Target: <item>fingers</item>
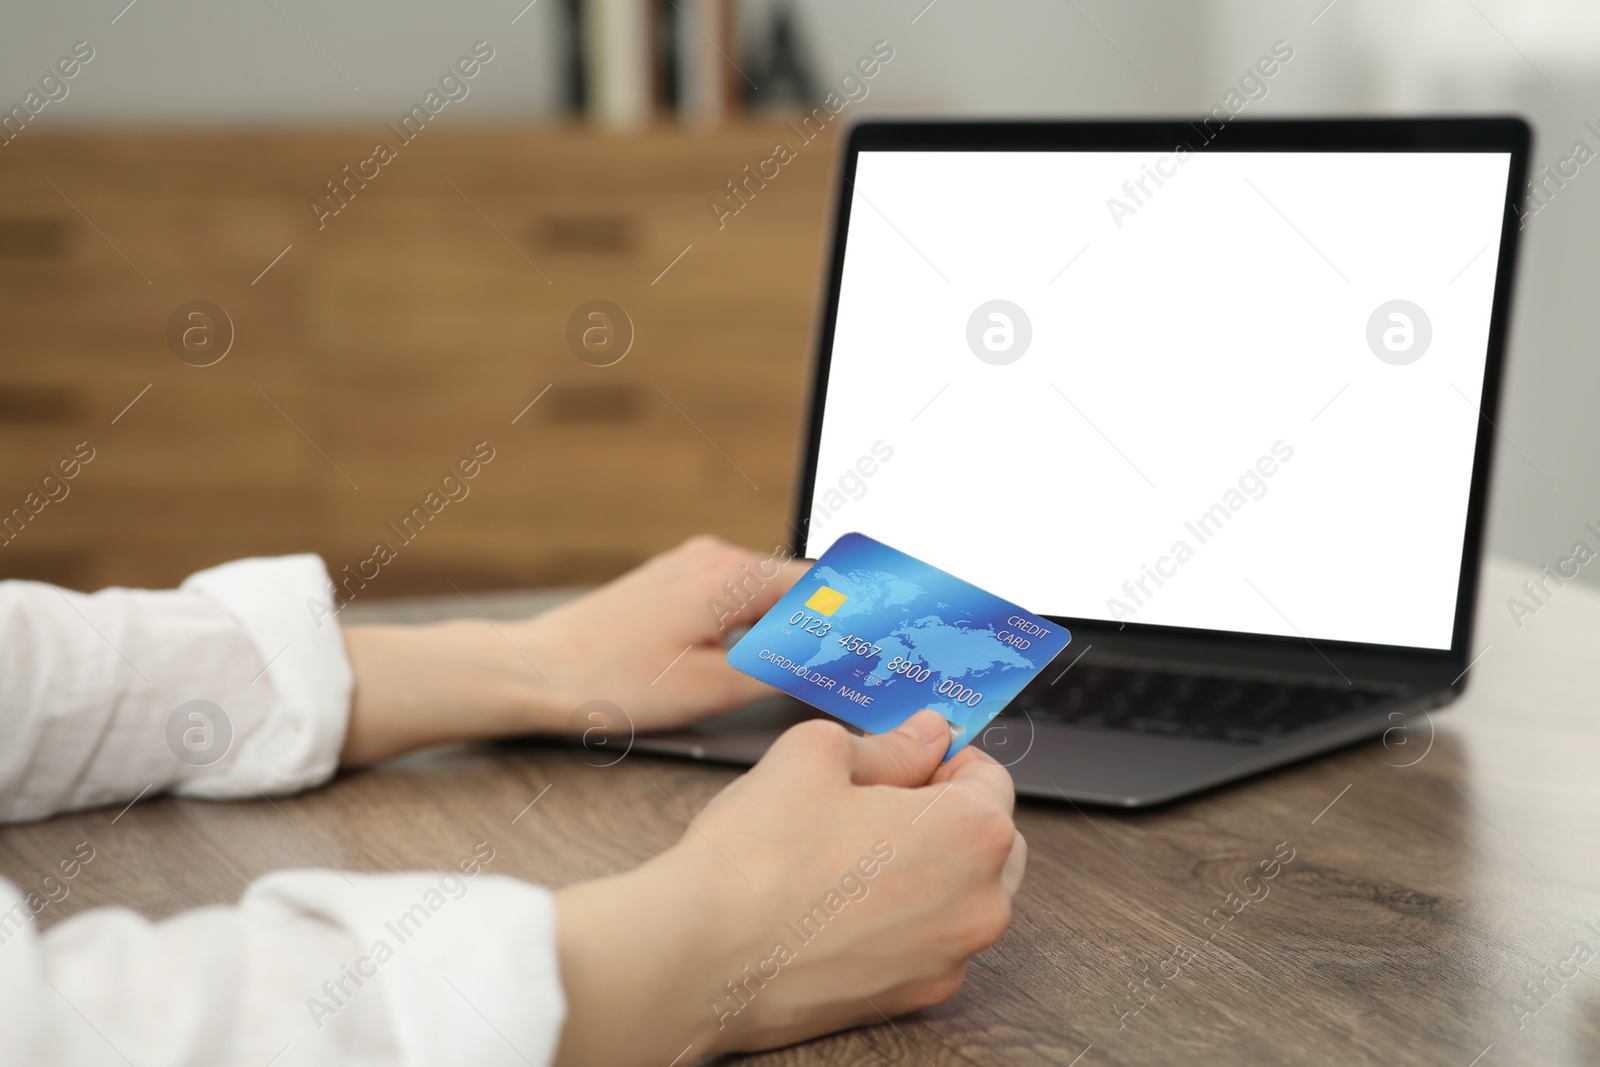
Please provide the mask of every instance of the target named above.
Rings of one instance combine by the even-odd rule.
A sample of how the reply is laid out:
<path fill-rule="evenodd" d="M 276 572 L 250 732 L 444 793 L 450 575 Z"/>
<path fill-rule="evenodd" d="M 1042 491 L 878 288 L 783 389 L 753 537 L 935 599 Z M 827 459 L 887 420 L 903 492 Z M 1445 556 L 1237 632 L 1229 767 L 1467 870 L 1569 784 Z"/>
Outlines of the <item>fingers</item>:
<path fill-rule="evenodd" d="M 936 712 L 923 710 L 889 733 L 858 737 L 828 719 L 811 719 L 789 728 L 772 745 L 760 763 L 815 778 L 819 773 L 860 786 L 887 785 L 911 789 L 925 784 L 948 748 L 949 730 L 946 721 Z"/>
<path fill-rule="evenodd" d="M 1028 852 L 1026 840 L 1020 833 L 1016 831 L 1011 850 L 1002 868 L 1000 877 L 1002 885 L 1008 894 L 1014 896 L 1018 890 L 1024 877 Z"/>
<path fill-rule="evenodd" d="M 769 581 L 764 589 L 760 591 L 750 607 L 757 613 L 765 613 L 811 569 L 813 562 L 807 560 L 791 559 L 780 565 L 778 576 Z"/>
<path fill-rule="evenodd" d="M 947 1002 L 959 992 L 963 985 L 969 961 L 964 960 L 957 965 L 934 975 L 917 977 L 890 989 L 875 994 L 869 1004 L 873 1013 L 868 1021 L 874 1022 L 881 1021 L 876 1012 L 880 1008 L 885 1015 L 892 1016 L 913 1012 Z"/>
<path fill-rule="evenodd" d="M 658 688 L 670 693 L 689 694 L 695 710 L 692 718 L 702 718 L 735 708 L 773 694 L 772 687 L 728 665 L 725 650 L 720 646 L 691 648 L 664 677 L 659 678 Z"/>
<path fill-rule="evenodd" d="M 760 579 L 760 583 L 746 579 L 740 587 L 741 605 L 728 619 L 730 623 L 743 626 L 753 625 L 812 567 L 809 561 L 791 560 L 778 565 L 775 557 L 758 557 L 749 552 L 749 559 L 740 567 L 741 576 L 753 576 Z M 777 573 L 771 577 L 766 576 L 773 573 L 775 567 Z"/>
<path fill-rule="evenodd" d="M 893 731 L 855 739 L 852 779 L 857 785 L 891 785 L 911 788 L 925 784 L 938 766 L 949 746 L 950 734 L 948 723 L 938 712 L 923 709 Z"/>
<path fill-rule="evenodd" d="M 787 549 L 780 548 L 763 555 L 704 534 L 686 540 L 677 548 L 654 558 L 643 570 L 669 581 L 672 599 L 684 604 L 709 605 L 707 638 L 723 635 L 729 628 L 753 624 L 781 598 L 810 567 L 811 563 L 790 558 Z"/>
<path fill-rule="evenodd" d="M 1015 785 L 1008 771 L 983 750 L 970 744 L 947 762 L 938 767 L 930 781 L 931 785 L 945 782 L 960 783 L 990 797 L 1006 814 L 1012 812 L 1015 804 Z"/>

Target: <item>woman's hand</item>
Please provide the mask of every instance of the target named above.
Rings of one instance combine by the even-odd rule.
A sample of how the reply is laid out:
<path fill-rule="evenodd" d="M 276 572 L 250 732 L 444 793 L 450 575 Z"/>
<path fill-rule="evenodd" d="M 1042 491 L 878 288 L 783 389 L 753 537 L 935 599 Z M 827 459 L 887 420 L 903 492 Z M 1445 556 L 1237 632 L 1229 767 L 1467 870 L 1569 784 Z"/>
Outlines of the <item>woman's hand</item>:
<path fill-rule="evenodd" d="M 558 1060 L 563 1063 L 667 1063 L 690 1045 L 695 1056 L 773 1047 L 941 1002 L 958 991 L 968 959 L 1003 935 L 1025 862 L 1026 848 L 1010 817 L 1015 793 L 1008 773 L 983 752 L 970 748 L 941 766 L 950 736 L 940 715 L 924 711 L 893 733 L 860 738 L 827 721 L 809 721 L 786 732 L 757 766 L 714 798 L 675 847 L 632 872 L 559 891 L 559 948 L 569 1009 Z M 419 627 L 349 627 L 344 633 L 357 684 L 342 762 L 356 765 L 440 741 L 566 730 L 580 704 L 601 698 L 620 705 L 638 731 L 673 727 L 726 710 L 771 691 L 726 665 L 723 642 L 730 628 L 755 622 L 804 572 L 807 565 L 696 537 L 591 594 L 529 620 L 491 625 L 480 620 Z"/>
<path fill-rule="evenodd" d="M 769 688 L 728 666 L 722 642 L 731 628 L 754 623 L 808 568 L 781 550 L 765 556 L 704 536 L 691 539 L 591 593 L 528 620 L 491 624 L 477 618 L 427 626 L 349 626 L 343 632 L 356 683 L 341 765 L 367 764 L 424 746 L 448 741 L 570 731 L 573 712 L 588 700 L 605 699 L 621 708 L 637 731 L 669 729 L 708 717 L 772 692 Z"/>
<path fill-rule="evenodd" d="M 763 556 L 705 535 L 689 540 L 589 594 L 525 622 L 516 638 L 550 681 L 551 696 L 569 713 L 585 701 L 600 698 L 617 704 L 641 733 L 680 727 L 773 693 L 769 687 L 728 666 L 723 642 L 733 628 L 753 624 L 808 570 L 809 564 L 791 560 L 787 550 Z"/>
<path fill-rule="evenodd" d="M 1011 820 L 1015 792 L 1009 774 L 984 752 L 970 747 L 942 766 L 949 729 L 940 715 L 925 710 L 891 734 L 858 738 L 826 720 L 809 720 L 784 734 L 756 767 L 714 797 L 674 848 L 631 872 L 558 892 L 559 948 L 569 1009 L 557 1063 L 662 1064 L 687 1051 L 686 1061 L 722 1052 L 775 1047 L 942 1002 L 958 992 L 969 957 L 997 941 L 1010 923 L 1011 902 L 1025 867 L 1026 846 Z"/>

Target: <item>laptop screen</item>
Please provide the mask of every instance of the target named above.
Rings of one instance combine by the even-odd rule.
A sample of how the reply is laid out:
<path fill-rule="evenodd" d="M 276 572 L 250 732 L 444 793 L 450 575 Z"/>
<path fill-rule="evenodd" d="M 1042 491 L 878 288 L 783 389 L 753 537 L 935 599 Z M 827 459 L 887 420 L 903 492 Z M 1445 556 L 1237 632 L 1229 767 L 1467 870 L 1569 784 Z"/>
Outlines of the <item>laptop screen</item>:
<path fill-rule="evenodd" d="M 837 312 L 822 408 L 814 490 L 804 511 L 806 554 L 817 557 L 841 534 L 857 529 L 1041 613 L 1072 618 L 1435 649 L 1451 648 L 1511 154 L 1500 152 L 860 151 L 852 183 Z"/>

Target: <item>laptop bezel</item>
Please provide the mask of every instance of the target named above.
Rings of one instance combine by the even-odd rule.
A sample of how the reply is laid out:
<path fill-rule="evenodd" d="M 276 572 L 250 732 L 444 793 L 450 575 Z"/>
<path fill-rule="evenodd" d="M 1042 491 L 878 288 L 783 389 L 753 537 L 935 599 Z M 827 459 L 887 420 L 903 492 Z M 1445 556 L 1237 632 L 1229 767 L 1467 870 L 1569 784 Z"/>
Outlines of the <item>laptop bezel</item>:
<path fill-rule="evenodd" d="M 807 549 L 807 514 L 816 484 L 826 395 L 840 296 L 856 166 L 861 151 L 1172 151 L 1181 143 L 1193 151 L 1364 151 L 1505 152 L 1511 156 L 1490 320 L 1451 647 L 1447 650 L 1257 634 L 1051 616 L 1074 631 L 1075 645 L 1160 660 L 1206 662 L 1245 669 L 1265 666 L 1313 676 L 1407 682 L 1419 689 L 1460 687 L 1469 659 L 1494 446 L 1494 421 L 1499 409 L 1521 218 L 1519 214 L 1531 141 L 1530 126 L 1517 117 L 1462 117 L 1383 119 L 1235 119 L 1221 126 L 1210 116 L 1204 120 L 1082 121 L 865 120 L 850 129 L 838 167 L 824 300 L 818 325 L 809 408 L 789 548 L 802 557 Z"/>

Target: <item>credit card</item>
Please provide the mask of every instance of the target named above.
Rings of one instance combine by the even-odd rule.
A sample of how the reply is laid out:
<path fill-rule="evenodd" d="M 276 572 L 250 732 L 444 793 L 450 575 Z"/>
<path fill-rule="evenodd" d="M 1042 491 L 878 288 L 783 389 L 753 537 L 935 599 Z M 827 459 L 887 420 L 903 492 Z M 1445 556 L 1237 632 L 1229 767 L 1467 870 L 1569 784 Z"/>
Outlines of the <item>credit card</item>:
<path fill-rule="evenodd" d="M 1068 629 L 858 532 L 842 535 L 781 600 L 727 654 L 731 666 L 872 734 L 891 731 L 921 709 L 935 709 L 951 724 L 952 740 L 947 759 L 971 741 L 1071 640 Z"/>

